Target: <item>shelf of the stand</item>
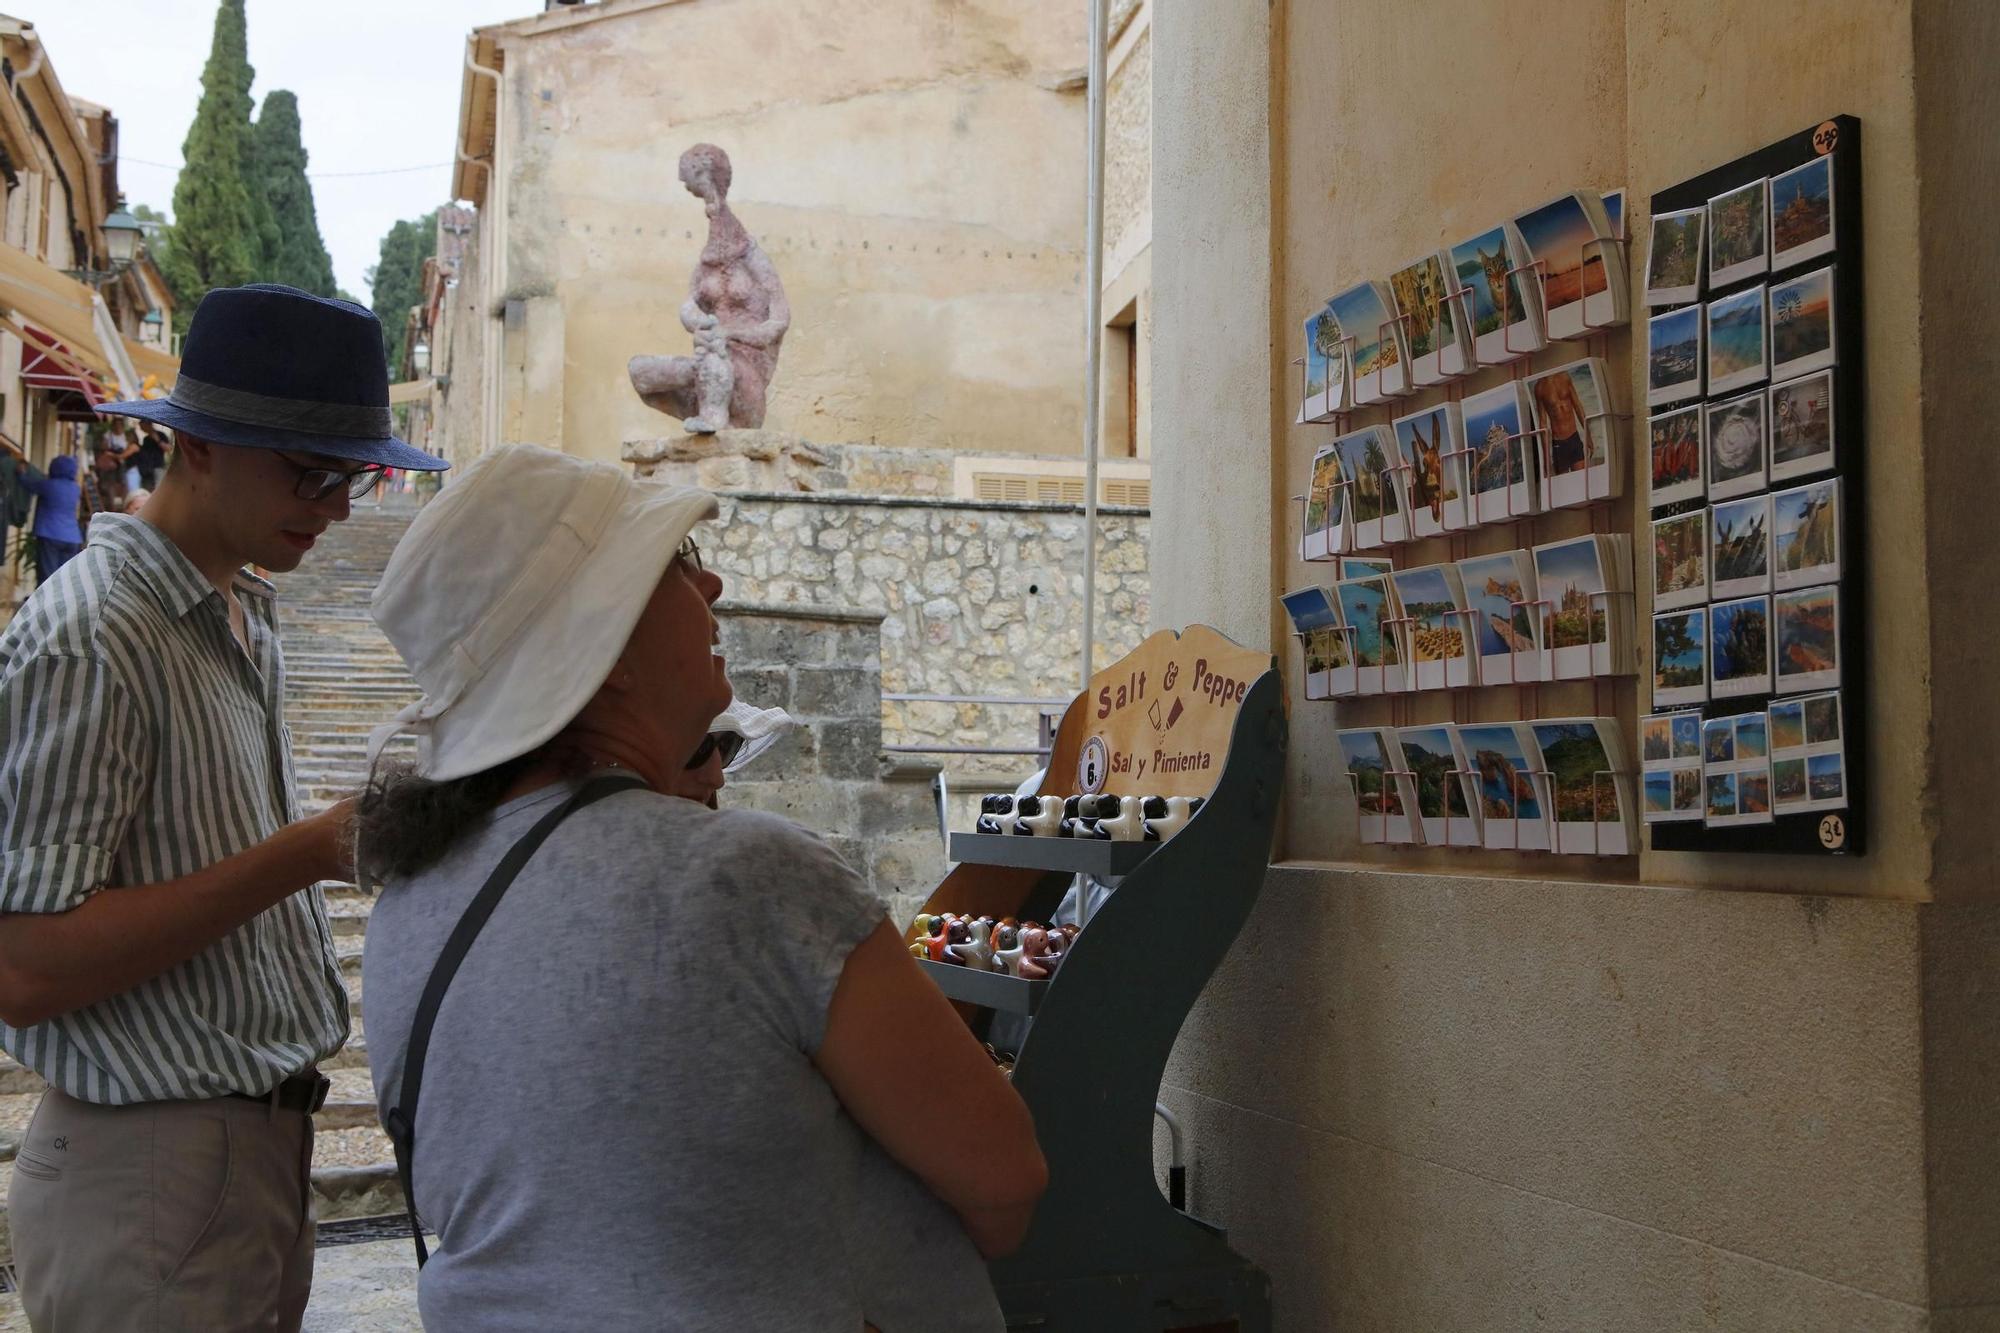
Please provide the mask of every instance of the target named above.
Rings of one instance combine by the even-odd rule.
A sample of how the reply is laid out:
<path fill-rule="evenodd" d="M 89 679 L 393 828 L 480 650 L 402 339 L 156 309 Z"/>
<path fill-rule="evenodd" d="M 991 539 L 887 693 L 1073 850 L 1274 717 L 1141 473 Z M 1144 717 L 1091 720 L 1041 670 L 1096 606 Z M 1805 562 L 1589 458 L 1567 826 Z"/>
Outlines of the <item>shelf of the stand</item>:
<path fill-rule="evenodd" d="M 949 998 L 979 1005 L 1002 1012 L 1029 1015 L 1035 1012 L 1049 984 L 1049 980 L 1032 980 L 996 972 L 976 970 L 968 966 L 937 962 L 919 958 L 919 964 Z"/>
<path fill-rule="evenodd" d="M 984 834 L 968 832 L 952 832 L 950 840 L 952 861 L 1090 874 L 1104 879 L 1128 874 L 1163 843 Z"/>

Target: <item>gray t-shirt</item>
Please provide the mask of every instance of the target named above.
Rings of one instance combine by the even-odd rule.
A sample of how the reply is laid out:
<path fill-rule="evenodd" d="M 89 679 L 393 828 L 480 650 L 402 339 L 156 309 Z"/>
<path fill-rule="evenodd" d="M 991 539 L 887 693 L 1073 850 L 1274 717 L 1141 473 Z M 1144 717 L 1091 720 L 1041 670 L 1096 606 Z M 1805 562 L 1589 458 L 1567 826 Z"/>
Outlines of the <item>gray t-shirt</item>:
<path fill-rule="evenodd" d="M 834 988 L 850 951 L 883 920 L 883 907 L 824 843 L 784 819 L 634 791 L 611 796 L 575 814 L 549 838 L 507 892 L 451 984 L 435 1025 L 417 1117 L 415 1191 L 420 1213 L 443 1242 L 420 1278 L 420 1309 L 427 1330 L 858 1330 L 865 1315 L 887 1332 L 1002 1328 L 986 1269 L 953 1214 L 854 1125 L 813 1063 Z M 506 849 L 574 789 L 565 783 L 505 805 L 429 872 L 386 888 L 370 922 L 364 995 L 376 1094 L 384 1112 L 396 1102 L 414 1006 L 445 939 Z"/>

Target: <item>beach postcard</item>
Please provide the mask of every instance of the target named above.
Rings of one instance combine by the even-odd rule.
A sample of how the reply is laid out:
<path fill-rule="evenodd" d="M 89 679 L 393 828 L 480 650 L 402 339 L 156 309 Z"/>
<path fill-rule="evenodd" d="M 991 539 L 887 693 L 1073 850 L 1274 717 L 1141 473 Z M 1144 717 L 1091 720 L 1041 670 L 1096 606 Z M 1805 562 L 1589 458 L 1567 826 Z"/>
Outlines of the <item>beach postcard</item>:
<path fill-rule="evenodd" d="M 1524 738 L 1525 726 L 1513 723 L 1457 725 L 1459 740 L 1473 778 L 1481 810 L 1484 846 L 1498 850 L 1549 850 L 1548 830 L 1534 775 L 1541 765 L 1538 751 L 1532 763 L 1529 756 L 1534 750 L 1531 734 Z"/>
<path fill-rule="evenodd" d="M 1677 305 L 1698 300 L 1701 294 L 1706 207 L 1652 216 L 1647 270 L 1646 299 L 1649 306 Z"/>
<path fill-rule="evenodd" d="M 1512 223 L 1507 221 L 1453 247 L 1440 258 L 1458 287 L 1470 290 L 1459 303 L 1459 312 L 1471 321 L 1474 355 L 1480 365 L 1497 365 L 1540 349 L 1544 344 L 1538 310 L 1530 299 L 1533 289 L 1523 272 L 1525 247 Z"/>
<path fill-rule="evenodd" d="M 1303 422 L 1319 422 L 1329 420 L 1345 407 L 1346 355 L 1342 340 L 1341 327 L 1330 306 L 1325 306 L 1304 321 L 1305 353 L 1304 396 L 1300 416 Z"/>
<path fill-rule="evenodd" d="M 1480 685 L 1532 683 L 1548 678 L 1540 635 L 1540 620 L 1533 605 L 1537 595 L 1533 564 L 1528 552 L 1516 550 L 1468 558 L 1458 562 L 1459 578 L 1471 616 Z"/>
<path fill-rule="evenodd" d="M 1707 609 L 1697 606 L 1688 610 L 1656 614 L 1653 618 L 1653 654 L 1651 703 L 1656 709 L 1706 702 L 1708 696 L 1706 626 Z"/>
<path fill-rule="evenodd" d="M 1783 590 L 1837 581 L 1842 569 L 1841 543 L 1840 478 L 1830 477 L 1795 488 L 1777 492 L 1771 497 L 1774 511 L 1774 587 Z"/>
<path fill-rule="evenodd" d="M 1771 590 L 1771 503 L 1769 495 L 1760 494 L 1713 505 L 1711 516 L 1710 596 L 1718 600 L 1737 598 Z"/>
<path fill-rule="evenodd" d="M 1706 406 L 1707 460 L 1707 491 L 1711 501 L 1727 499 L 1765 489 L 1767 469 L 1766 393 L 1758 391 Z"/>
<path fill-rule="evenodd" d="M 1759 179 L 1711 199 L 1708 206 L 1709 283 L 1711 290 L 1768 271 L 1768 179 Z"/>
<path fill-rule="evenodd" d="M 1324 587 L 1311 586 L 1285 594 L 1281 599 L 1301 644 L 1305 665 L 1305 697 L 1312 700 L 1333 698 L 1333 672 L 1338 662 L 1345 654 L 1337 608 Z"/>
<path fill-rule="evenodd" d="M 1398 693 L 1408 688 L 1393 602 L 1386 579 L 1377 577 L 1342 581 L 1336 585 L 1336 596 L 1343 621 L 1347 625 L 1357 678 L 1357 694 Z"/>
<path fill-rule="evenodd" d="M 1697 304 L 1651 316 L 1647 324 L 1648 381 L 1647 400 L 1648 406 L 1658 406 L 1700 397 L 1703 392 L 1703 308 Z"/>
<path fill-rule="evenodd" d="M 1384 283 L 1366 280 L 1351 287 L 1332 298 L 1328 305 L 1343 333 L 1351 337 L 1351 373 L 1349 402 L 1354 406 L 1366 406 L 1409 391 L 1407 364 L 1400 325 L 1391 318 L 1391 297 Z"/>
<path fill-rule="evenodd" d="M 1769 477 L 1772 484 L 1829 470 L 1835 465 L 1835 427 L 1833 411 L 1834 370 L 1828 369 L 1792 381 L 1773 385 L 1769 391 L 1770 451 Z"/>
<path fill-rule="evenodd" d="M 1331 445 L 1318 450 L 1313 457 L 1304 512 L 1300 558 L 1306 561 L 1325 560 L 1345 548 L 1345 516 L 1347 488 L 1338 451 Z"/>
<path fill-rule="evenodd" d="M 1779 694 L 1832 689 L 1841 683 L 1840 654 L 1840 609 L 1838 588 L 1818 587 L 1776 593 L 1773 598 L 1774 688 Z"/>
<path fill-rule="evenodd" d="M 1717 699 L 1771 692 L 1772 672 L 1771 668 L 1770 597 L 1758 596 L 1735 601 L 1714 603 L 1708 608 L 1710 657 L 1710 696 Z"/>
<path fill-rule="evenodd" d="M 1514 219 L 1516 226 L 1541 275 L 1544 334 L 1552 341 L 1579 337 L 1591 327 L 1611 324 L 1616 318 L 1616 303 L 1607 278 L 1604 246 L 1580 193 L 1563 195 Z"/>
<path fill-rule="evenodd" d="M 1835 363 L 1834 268 L 1827 267 L 1772 285 L 1769 290 L 1770 313 L 1771 375 L 1773 379 L 1787 379 L 1829 366 Z"/>
<path fill-rule="evenodd" d="M 1696 509 L 1691 512 L 1652 522 L 1653 607 L 1658 610 L 1700 605 L 1709 599 L 1709 559 L 1708 510 Z"/>
<path fill-rule="evenodd" d="M 1710 302 L 1706 307 L 1707 392 L 1715 396 L 1765 381 L 1770 373 L 1767 358 L 1766 288 L 1759 286 Z"/>
<path fill-rule="evenodd" d="M 1462 411 L 1459 402 L 1445 401 L 1420 412 L 1396 419 L 1392 425 L 1400 461 L 1405 465 L 1410 537 L 1420 540 L 1471 527 L 1468 509 Z"/>
<path fill-rule="evenodd" d="M 1402 611 L 1409 650 L 1409 667 L 1414 677 L 1413 688 L 1419 691 L 1471 687 L 1473 670 L 1468 632 L 1469 613 L 1456 566 L 1443 564 L 1396 571 L 1390 576 Z"/>
<path fill-rule="evenodd" d="M 1509 382 L 1465 398 L 1462 403 L 1465 440 L 1470 451 L 1471 490 L 1475 521 L 1494 524 L 1534 513 L 1538 497 L 1533 470 L 1536 451 L 1530 433 L 1534 411 L 1524 384 Z"/>
<path fill-rule="evenodd" d="M 1651 482 L 1648 499 L 1651 506 L 1659 506 L 1698 498 L 1704 495 L 1703 466 L 1705 447 L 1702 409 L 1698 404 L 1651 417 L 1648 426 Z"/>
<path fill-rule="evenodd" d="M 1771 233 L 1770 250 L 1772 269 L 1787 267 L 1832 252 L 1836 242 L 1834 216 L 1834 159 L 1830 154 L 1819 156 L 1807 163 L 1772 178 L 1770 189 Z"/>

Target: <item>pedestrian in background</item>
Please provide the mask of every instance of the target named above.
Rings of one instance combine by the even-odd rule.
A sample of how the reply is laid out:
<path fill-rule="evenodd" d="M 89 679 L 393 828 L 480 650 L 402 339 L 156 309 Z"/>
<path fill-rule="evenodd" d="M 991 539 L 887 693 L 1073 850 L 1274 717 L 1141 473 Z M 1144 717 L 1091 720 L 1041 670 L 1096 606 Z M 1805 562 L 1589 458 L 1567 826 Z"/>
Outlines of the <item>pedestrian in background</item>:
<path fill-rule="evenodd" d="M 37 587 L 46 582 L 81 549 L 83 538 L 79 517 L 80 496 L 76 458 L 64 454 L 51 461 L 46 476 L 28 463 L 22 451 L 10 441 L 0 438 L 0 446 L 16 457 L 20 464 L 15 482 L 36 499 L 31 531 L 35 544 Z"/>

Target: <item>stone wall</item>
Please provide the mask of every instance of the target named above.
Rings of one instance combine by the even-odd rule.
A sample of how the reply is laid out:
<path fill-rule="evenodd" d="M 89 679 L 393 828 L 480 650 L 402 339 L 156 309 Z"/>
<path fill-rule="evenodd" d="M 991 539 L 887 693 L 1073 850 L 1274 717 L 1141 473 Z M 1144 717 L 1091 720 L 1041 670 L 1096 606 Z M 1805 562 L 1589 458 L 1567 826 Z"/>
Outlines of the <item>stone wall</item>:
<path fill-rule="evenodd" d="M 881 690 L 891 693 L 1038 698 L 1065 701 L 1078 689 L 1081 657 L 1082 513 L 1076 506 L 992 503 L 901 497 L 725 492 L 716 535 L 704 545 L 704 558 L 724 579 L 726 596 L 752 603 L 864 609 L 880 616 Z M 1096 663 L 1108 666 L 1141 641 L 1150 612 L 1145 511 L 1107 508 L 1100 511 Z M 1037 711 L 1030 706 L 892 702 L 883 708 L 883 740 L 889 744 L 1032 747 L 1037 739 Z"/>
<path fill-rule="evenodd" d="M 908 921 L 946 871 L 930 783 L 936 767 L 909 763 L 885 763 L 882 755 L 880 611 L 725 602 L 717 606 L 723 649 L 738 698 L 761 707 L 782 707 L 802 723 L 729 780 L 719 802 L 785 815 L 822 836 L 884 900 L 898 925 Z"/>

